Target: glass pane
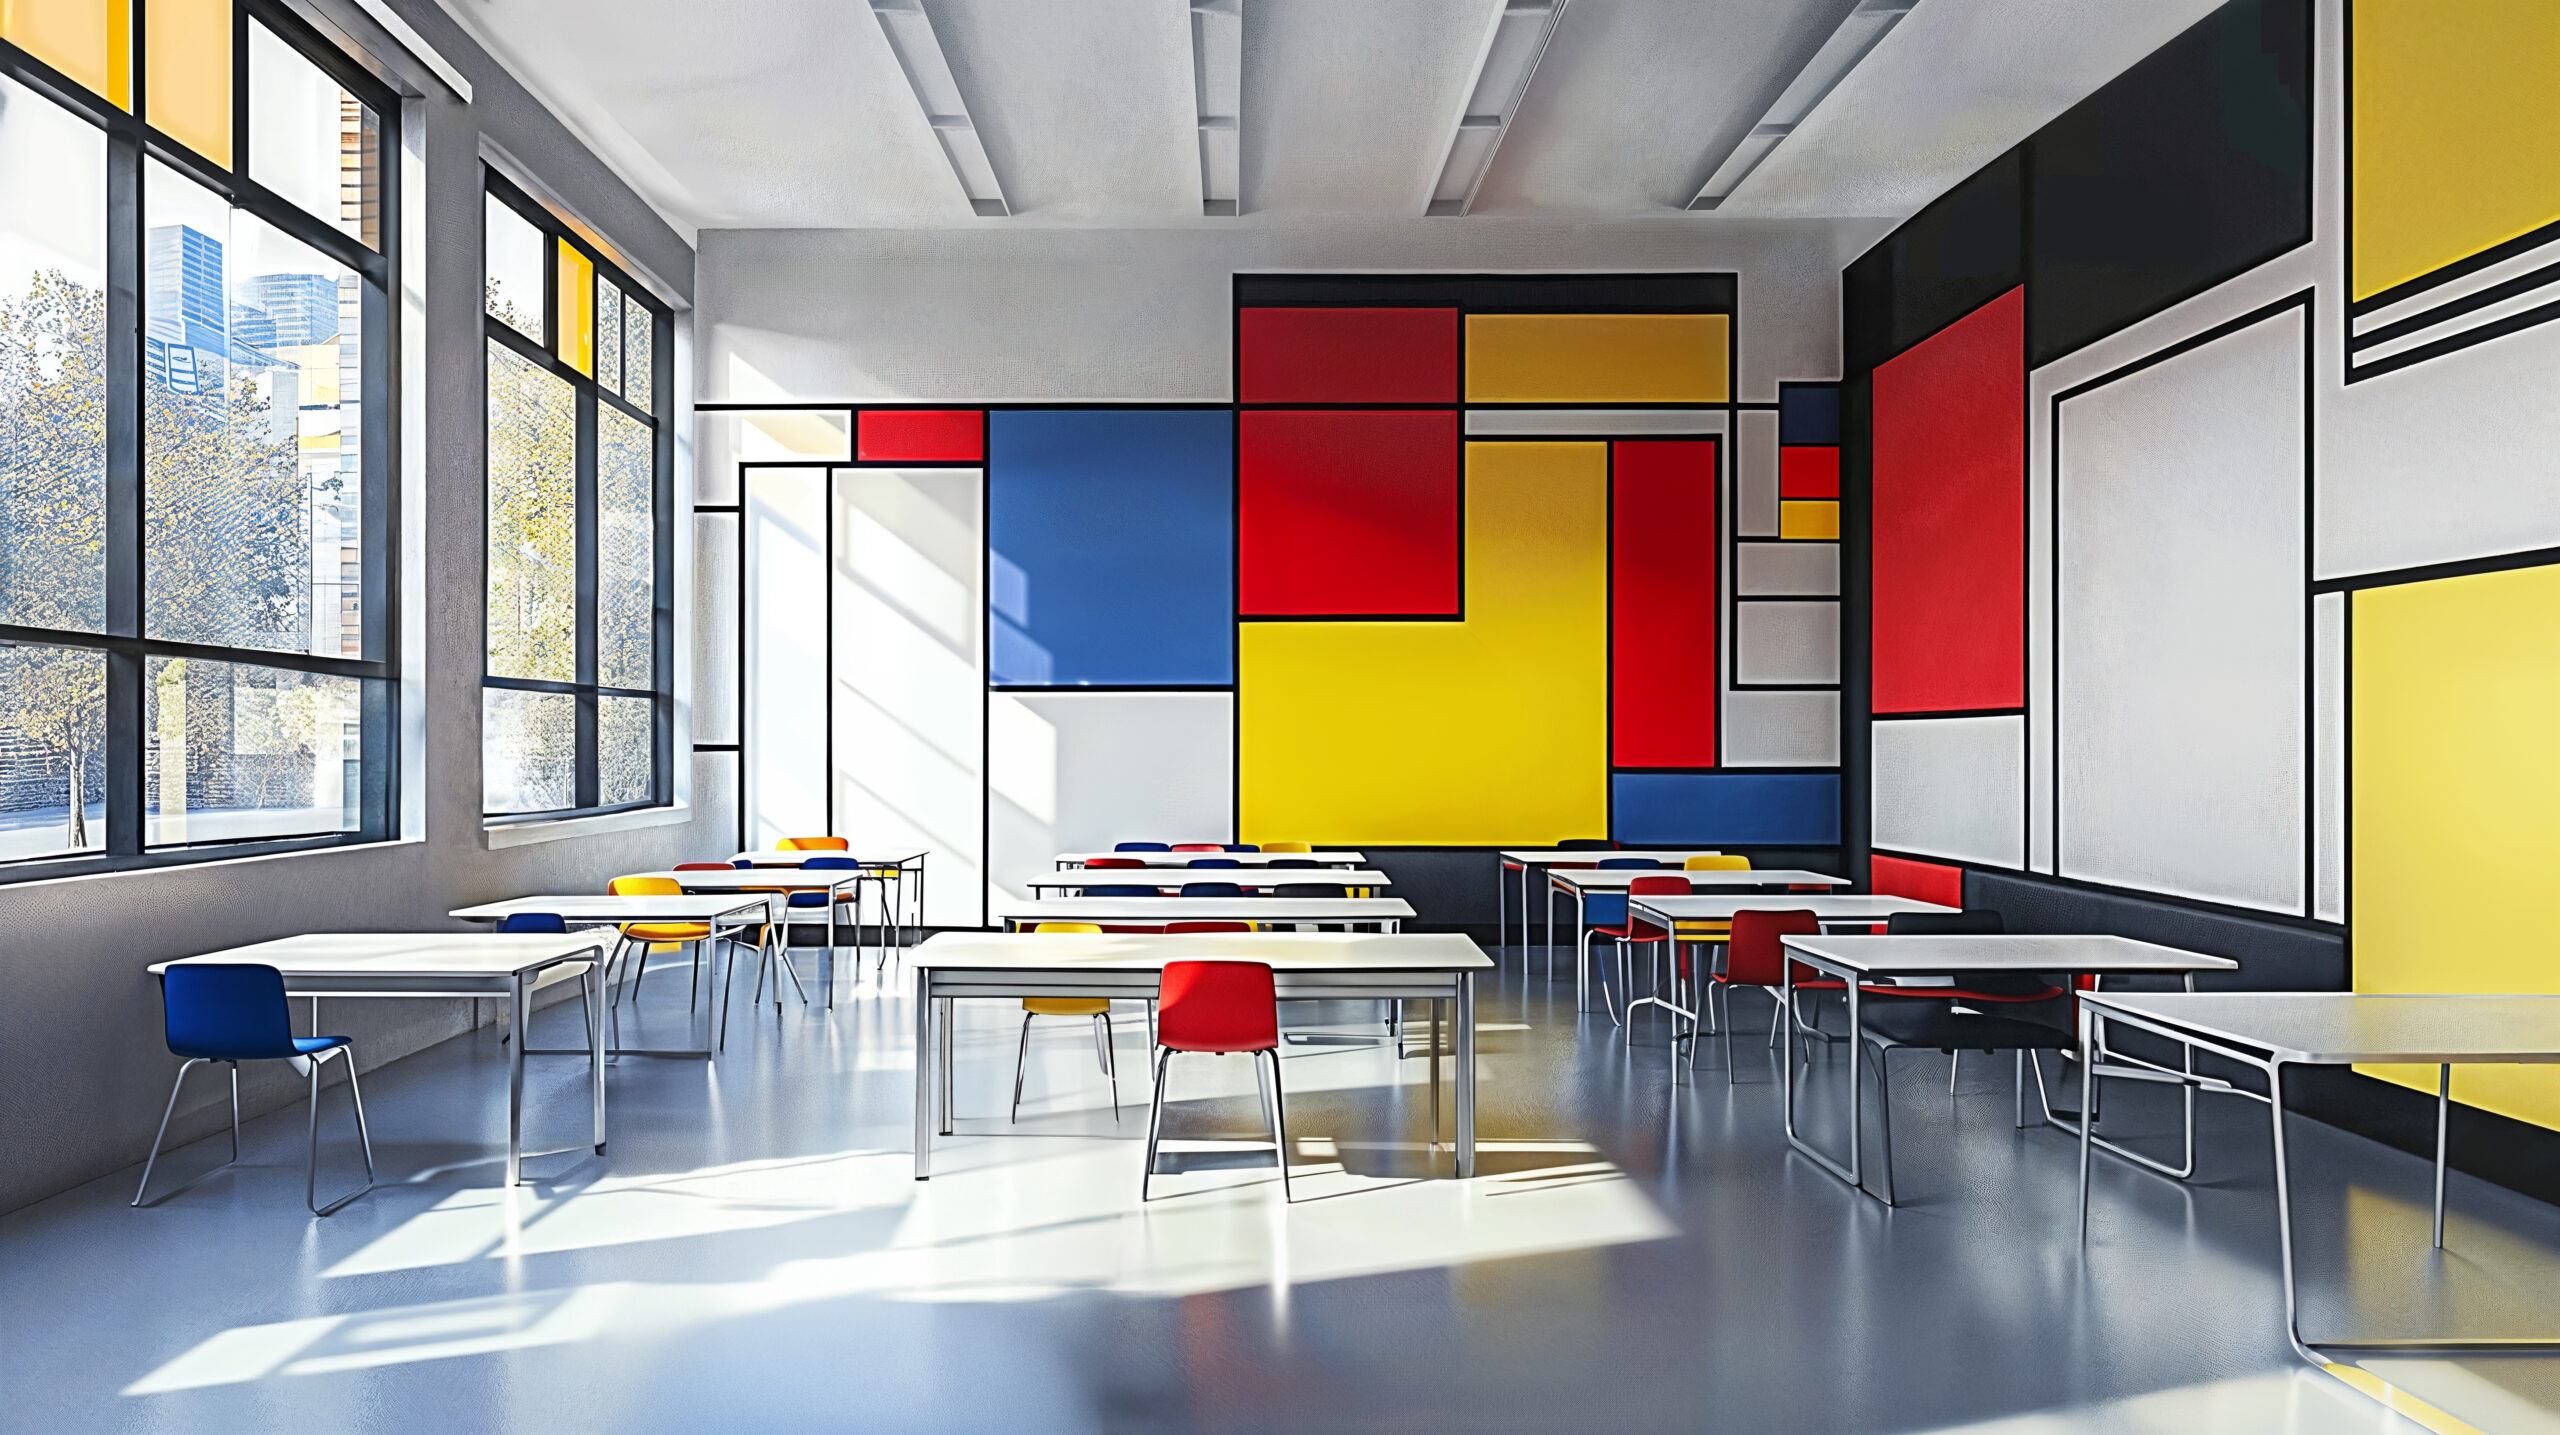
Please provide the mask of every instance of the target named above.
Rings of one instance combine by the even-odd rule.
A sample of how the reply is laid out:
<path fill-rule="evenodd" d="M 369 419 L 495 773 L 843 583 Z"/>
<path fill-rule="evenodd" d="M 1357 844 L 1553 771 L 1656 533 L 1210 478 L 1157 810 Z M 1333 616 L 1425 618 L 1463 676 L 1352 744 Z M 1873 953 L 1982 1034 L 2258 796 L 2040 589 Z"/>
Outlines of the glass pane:
<path fill-rule="evenodd" d="M 102 132 L 15 83 L 0 77 L 0 623 L 98 632 L 104 621 L 105 331 L 105 142 Z"/>
<path fill-rule="evenodd" d="M 157 163 L 147 167 L 144 320 L 145 634 L 180 641 L 338 655 L 358 651 L 345 599 L 360 558 L 360 284 L 355 274 Z"/>
<path fill-rule="evenodd" d="M 146 8 L 146 119 L 155 127 L 225 169 L 233 165 L 233 0 L 150 0 Z"/>
<path fill-rule="evenodd" d="M 622 294 L 611 281 L 599 275 L 596 279 L 596 365 L 595 376 L 602 387 L 617 394 L 622 392 Z"/>
<path fill-rule="evenodd" d="M 637 407 L 655 412 L 652 396 L 654 315 L 637 302 L 626 302 L 624 306 L 624 337 L 622 352 L 625 378 L 623 396 Z"/>
<path fill-rule="evenodd" d="M 597 467 L 598 502 L 597 683 L 610 687 L 653 688 L 654 643 L 654 430 L 609 404 L 598 404 Z"/>
<path fill-rule="evenodd" d="M 104 848 L 105 656 L 100 652 L 0 643 L 0 860 Z"/>
<path fill-rule="evenodd" d="M 145 661 L 144 764 L 145 843 L 154 847 L 356 831 L 361 809 L 361 681 L 239 664 L 153 657 Z"/>
<path fill-rule="evenodd" d="M 654 744 L 652 699 L 601 697 L 598 712 L 599 803 L 605 806 L 648 801 L 653 794 L 652 775 Z"/>
<path fill-rule="evenodd" d="M 0 37 L 22 48 L 120 108 L 130 109 L 130 0 L 8 0 L 0 5 Z"/>
<path fill-rule="evenodd" d="M 556 279 L 559 326 L 555 351 L 561 360 L 582 373 L 594 375 L 593 294 L 594 271 L 592 262 L 564 240 L 555 240 L 558 270 Z"/>
<path fill-rule="evenodd" d="M 576 681 L 576 403 L 571 385 L 494 341 L 488 344 L 487 565 L 487 670 L 491 675 L 565 682 Z"/>
<path fill-rule="evenodd" d="M 488 688 L 483 690 L 483 774 L 484 812 L 494 814 L 561 810 L 575 806 L 575 746 L 576 698 L 567 695 Z"/>
<path fill-rule="evenodd" d="M 367 245 L 379 247 L 379 125 L 374 113 L 313 62 L 257 23 L 250 24 L 250 176 L 319 219 L 335 225 Z M 160 103 L 156 47 L 150 101 L 156 112 Z M 154 17 L 165 0 L 153 0 Z"/>
<path fill-rule="evenodd" d="M 485 307 L 487 313 L 538 343 L 544 342 L 545 304 L 545 235 L 530 222 L 493 195 L 485 197 L 484 216 Z"/>

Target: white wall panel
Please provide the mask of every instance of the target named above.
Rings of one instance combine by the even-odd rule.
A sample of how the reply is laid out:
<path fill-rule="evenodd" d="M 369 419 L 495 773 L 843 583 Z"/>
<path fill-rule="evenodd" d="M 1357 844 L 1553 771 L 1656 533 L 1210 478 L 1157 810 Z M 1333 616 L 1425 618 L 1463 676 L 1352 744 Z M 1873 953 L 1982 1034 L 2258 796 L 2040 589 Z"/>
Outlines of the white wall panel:
<path fill-rule="evenodd" d="M 752 470 L 746 483 L 746 710 L 745 827 L 749 847 L 768 847 L 782 837 L 823 834 L 827 829 L 826 638 L 826 479 L 823 470 Z"/>
<path fill-rule="evenodd" d="M 1750 602 L 1735 605 L 1735 682 L 1740 683 L 1836 683 L 1839 679 L 1839 606 L 1835 601 L 1812 602 Z"/>
<path fill-rule="evenodd" d="M 1832 543 L 1742 543 L 1736 546 L 1737 592 L 1744 597 L 1785 596 L 1838 596 L 1840 589 L 1840 546 Z"/>
<path fill-rule="evenodd" d="M 1878 720 L 1872 724 L 1873 844 L 1882 850 L 2012 867 L 2023 865 L 2024 720 L 2017 715 L 1979 717 Z"/>
<path fill-rule="evenodd" d="M 2294 913 L 2305 907 L 2307 599 L 2304 590 L 2306 499 L 2305 312 L 2291 308 L 2062 402 L 2057 484 L 2059 869 L 2064 876 Z"/>
<path fill-rule="evenodd" d="M 1731 691 L 1725 697 L 1724 766 L 1830 767 L 1840 762 L 1840 697 L 1836 691 Z"/>
<path fill-rule="evenodd" d="M 2314 917 L 2325 920 L 2346 921 L 2347 783 L 2347 597 L 2333 592 L 2313 599 L 2313 871 Z"/>
<path fill-rule="evenodd" d="M 1234 829 L 1234 704 L 1230 693 L 1020 691 L 989 694 L 989 814 L 992 890 L 998 897 L 1027 897 L 1021 881 L 1052 868 L 1056 852 L 1106 849 L 1123 840 L 1223 841 Z"/>
<path fill-rule="evenodd" d="M 691 686 L 692 742 L 732 744 L 739 743 L 739 653 L 741 589 L 739 583 L 741 516 L 733 513 L 703 513 L 695 516 Z"/>
<path fill-rule="evenodd" d="M 1775 537 L 1779 527 L 1779 415 L 1772 410 L 1746 410 L 1739 412 L 1736 442 L 1736 472 L 1735 533 L 1742 537 Z"/>

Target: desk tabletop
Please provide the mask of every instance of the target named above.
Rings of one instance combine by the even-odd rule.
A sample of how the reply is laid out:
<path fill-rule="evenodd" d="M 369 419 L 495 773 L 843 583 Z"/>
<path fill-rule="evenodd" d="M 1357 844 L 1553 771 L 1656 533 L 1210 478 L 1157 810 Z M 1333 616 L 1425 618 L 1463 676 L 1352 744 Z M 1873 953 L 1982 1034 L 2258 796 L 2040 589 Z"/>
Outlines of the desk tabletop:
<path fill-rule="evenodd" d="M 1585 891 L 1624 891 L 1638 877 L 1675 876 L 1686 878 L 1694 889 L 1708 887 L 1801 886 L 1841 887 L 1851 885 L 1849 879 L 1805 870 L 1789 869 L 1717 870 L 1686 871 L 1677 869 L 1550 869 L 1547 873 L 1553 883 Z"/>
<path fill-rule="evenodd" d="M 810 858 L 827 857 L 847 857 L 864 866 L 883 868 L 896 867 L 908 862 L 921 862 L 926 854 L 912 851 L 902 855 L 866 854 L 861 852 L 823 849 L 801 850 L 764 849 L 738 852 L 726 860 L 751 862 L 760 867 L 797 867 Z"/>
<path fill-rule="evenodd" d="M 1667 849 L 1633 848 L 1629 849 L 1502 849 L 1497 855 L 1506 862 L 1514 864 L 1545 865 L 1568 862 L 1590 863 L 1613 857 L 1642 857 L 1678 861 L 1697 856 L 1725 856 L 1721 849 Z"/>
<path fill-rule="evenodd" d="M 1266 963 L 1281 971 L 1460 971 L 1490 969 L 1492 962 L 1470 938 L 1449 934 L 1306 933 L 1179 934 L 993 934 L 946 932 L 930 938 L 905 954 L 911 966 L 938 969 L 1095 970 L 1160 970 L 1167 962 L 1193 960 L 1246 960 Z"/>
<path fill-rule="evenodd" d="M 1017 884 L 1031 889 L 1121 885 L 1177 887 L 1186 882 L 1226 881 L 1242 885 L 1265 887 L 1297 882 L 1312 882 L 1338 886 L 1380 888 L 1394 885 L 1386 872 L 1368 869 L 1286 869 L 1278 871 L 1239 868 L 1199 869 L 1159 868 L 1133 869 L 1100 869 L 1080 868 L 1037 874 Z"/>
<path fill-rule="evenodd" d="M 619 896 L 586 894 L 519 897 L 454 909 L 447 915 L 466 921 L 499 921 L 511 916 L 529 913 L 553 913 L 568 922 L 629 922 L 674 921 L 707 922 L 740 912 L 757 910 L 766 904 L 764 894 L 739 893 L 720 895 L 689 895 Z"/>
<path fill-rule="evenodd" d="M 570 960 L 602 955 L 598 937 L 593 934 L 404 933 L 315 933 L 237 947 L 149 966 L 154 975 L 180 963 L 252 963 L 276 967 L 290 981 L 296 977 L 505 977 Z"/>
<path fill-rule="evenodd" d="M 2322 992 L 2141 993 L 2082 992 L 2083 1003 L 2152 1019 L 2241 1046 L 2267 1050 L 2275 1060 L 2307 1063 L 2560 1064 L 2560 995 L 2393 995 Z"/>
<path fill-rule="evenodd" d="M 1810 910 L 1822 921 L 1880 921 L 1902 913 L 1950 914 L 1962 909 L 1904 897 L 1860 894 L 1810 893 L 1771 893 L 1750 895 L 1630 895 L 1630 908 L 1676 920 L 1729 920 L 1737 912 L 1745 910 L 1765 911 Z"/>
<path fill-rule="evenodd" d="M 670 879 L 692 893 L 792 890 L 824 890 L 864 879 L 864 870 L 852 868 L 804 872 L 795 868 L 778 867 L 753 869 L 662 870 L 628 875 Z"/>
<path fill-rule="evenodd" d="M 1054 860 L 1062 866 L 1083 866 L 1099 859 L 1133 860 L 1149 867 L 1180 867 L 1197 858 L 1229 858 L 1245 866 L 1267 865 L 1276 861 L 1312 861 L 1327 867 L 1358 867 L 1367 861 L 1363 853 L 1349 850 L 1326 850 L 1303 852 L 1130 852 L 1116 851 L 1060 852 Z"/>
<path fill-rule="evenodd" d="M 2110 935 L 2017 935 L 1944 936 L 1811 935 L 1783 937 L 1783 946 L 1857 972 L 1883 974 L 1998 971 L 2085 973 L 2177 973 L 2235 970 L 2239 964 L 2229 959 Z"/>
<path fill-rule="evenodd" d="M 1410 919 L 1416 915 L 1410 903 L 1398 898 L 1289 898 L 1285 897 L 1087 897 L 1053 898 L 997 903 L 993 914 L 996 920 L 1014 922 L 1075 921 L 1167 922 L 1183 920 L 1333 922 L 1367 922 Z"/>

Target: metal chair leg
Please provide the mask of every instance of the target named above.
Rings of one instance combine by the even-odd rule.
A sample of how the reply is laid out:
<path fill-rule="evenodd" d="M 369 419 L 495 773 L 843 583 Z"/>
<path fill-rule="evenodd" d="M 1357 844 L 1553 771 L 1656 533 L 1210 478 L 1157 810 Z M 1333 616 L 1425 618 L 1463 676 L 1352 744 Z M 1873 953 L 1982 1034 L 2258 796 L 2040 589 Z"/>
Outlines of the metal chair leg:
<path fill-rule="evenodd" d="M 1888 1208 L 1896 1205 L 1893 1165 L 1890 1086 L 1887 1064 L 1888 1048 L 1867 1044 L 1873 1052 L 1877 1074 L 1878 1119 L 1879 1137 L 1882 1150 L 1883 1198 Z"/>
<path fill-rule="evenodd" d="M 1102 1067 L 1109 1079 L 1115 1125 L 1120 1120 L 1120 1104 L 1117 1092 L 1116 1057 L 1113 1041 L 1113 1030 L 1109 1015 L 1106 1011 L 1096 1016 L 1098 1039 Z"/>
<path fill-rule="evenodd" d="M 189 1058 L 181 1065 L 164 1110 L 163 1120 L 160 1124 L 132 1205 L 136 1208 L 142 1207 L 152 1172 L 186 1076 L 193 1067 L 206 1059 L 202 1058 Z M 237 1142 L 237 1124 L 235 1115 L 234 1160 L 238 1157 Z M 234 1090 L 236 1094 L 236 1063 L 233 1067 Z"/>
<path fill-rule="evenodd" d="M 1956 1093 L 1961 1060 L 1961 1049 L 1952 1052 L 1948 1085 L 1948 1093 L 1952 1098 Z"/>
<path fill-rule="evenodd" d="M 1027 1067 L 1027 1048 L 1033 1014 L 1026 1010 L 1023 1021 L 1018 1051 L 1017 1070 L 1009 1122 L 1018 1122 L 1018 1113 Z"/>
<path fill-rule="evenodd" d="M 1151 1199 L 1150 1188 L 1157 1160 L 1166 1077 L 1172 1048 L 1158 1047 L 1154 1087 L 1142 1174 L 1141 1204 Z"/>
<path fill-rule="evenodd" d="M 1284 1206 L 1294 1201 L 1290 1184 L 1290 1152 L 1286 1132 L 1279 1057 L 1276 1048 L 1256 1053 L 1257 1067 L 1266 1056 L 1270 1064 L 1270 1070 L 1267 1100 L 1275 1144 L 1275 1153 L 1283 1192 Z"/>
<path fill-rule="evenodd" d="M 229 1062 L 229 1074 L 232 1160 L 237 1161 L 240 1155 L 242 1118 L 238 1082 L 238 1064 Z"/>
<path fill-rule="evenodd" d="M 323 1207 L 317 1202 L 316 1191 L 318 1097 L 320 1072 L 328 1059 L 339 1056 L 345 1056 L 352 1084 L 354 1077 L 354 1057 L 352 1048 L 341 1047 L 316 1055 L 309 1063 L 309 1083 L 308 1144 L 306 1174 L 306 1205 L 317 1218 L 332 1214 L 371 1189 L 374 1179 L 374 1169 L 370 1151 L 369 1134 L 363 1120 L 360 1095 L 355 1098 L 360 1137 L 367 1168 L 367 1179 L 364 1185 Z"/>

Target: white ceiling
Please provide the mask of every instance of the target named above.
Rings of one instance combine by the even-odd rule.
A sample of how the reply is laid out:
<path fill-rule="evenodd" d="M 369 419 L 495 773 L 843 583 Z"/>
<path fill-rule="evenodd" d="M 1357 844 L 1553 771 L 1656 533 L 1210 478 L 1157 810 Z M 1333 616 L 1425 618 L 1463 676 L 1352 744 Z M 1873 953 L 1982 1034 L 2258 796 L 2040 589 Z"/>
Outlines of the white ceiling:
<path fill-rule="evenodd" d="M 1201 219 L 1188 0 L 923 0 L 1014 216 L 975 218 L 865 0 L 439 0 L 684 233 L 710 228 L 1249 225 L 1331 215 L 1421 215 L 1501 0 L 1245 0 L 1241 219 Z M 2214 7 L 2218 0 L 1923 0 L 1717 214 L 1691 217 L 1704 226 L 1757 217 L 1901 218 Z M 1676 214 L 1855 2 L 1851 0 L 1571 0 L 1476 199 L 1475 214 L 1642 217 Z"/>

